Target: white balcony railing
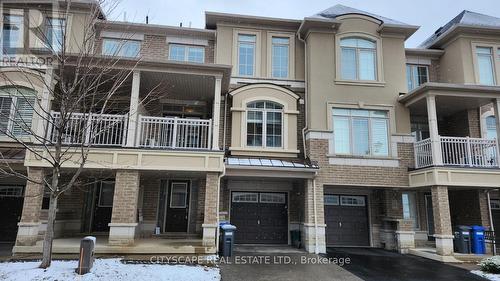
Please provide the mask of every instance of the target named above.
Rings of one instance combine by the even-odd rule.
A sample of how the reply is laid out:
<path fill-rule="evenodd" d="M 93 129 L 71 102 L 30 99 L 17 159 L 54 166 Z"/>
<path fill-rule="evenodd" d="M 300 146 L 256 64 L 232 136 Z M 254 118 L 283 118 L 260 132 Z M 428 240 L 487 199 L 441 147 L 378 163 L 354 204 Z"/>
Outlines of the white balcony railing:
<path fill-rule="evenodd" d="M 441 154 L 442 165 L 449 166 L 470 167 L 491 168 L 500 166 L 498 161 L 499 155 L 498 145 L 496 140 L 464 137 L 439 137 L 440 145 L 438 147 L 441 151 L 436 153 L 435 156 Z M 432 145 L 431 139 L 427 139 L 414 143 L 415 156 L 416 168 L 421 168 L 436 165 L 440 165 L 433 156 Z"/>
<path fill-rule="evenodd" d="M 73 145 L 90 144 L 100 146 L 123 146 L 126 141 L 128 120 L 126 115 L 118 115 L 91 113 L 72 113 L 69 118 L 65 118 L 68 123 L 64 126 L 59 126 L 65 129 L 61 132 L 52 125 L 51 132 L 51 139 L 53 143 L 57 141 L 57 137 L 60 132 L 62 135 L 62 144 L 67 145 Z M 59 124 L 61 121 L 61 114 L 58 112 L 51 112 L 52 120 L 53 124 Z"/>
<path fill-rule="evenodd" d="M 211 149 L 212 120 L 186 119 L 179 118 L 159 117 L 139 116 L 138 144 L 140 147 L 159 148 L 165 148 L 198 149 Z"/>

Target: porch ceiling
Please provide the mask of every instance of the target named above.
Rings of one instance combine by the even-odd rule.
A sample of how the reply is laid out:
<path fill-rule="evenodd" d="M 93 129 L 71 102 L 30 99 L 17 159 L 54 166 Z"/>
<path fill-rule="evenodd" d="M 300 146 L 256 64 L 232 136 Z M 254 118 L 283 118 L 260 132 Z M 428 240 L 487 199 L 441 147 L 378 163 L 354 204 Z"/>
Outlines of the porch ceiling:
<path fill-rule="evenodd" d="M 405 95 L 400 97 L 399 101 L 411 110 L 412 114 L 419 115 L 426 115 L 427 111 L 426 96 L 436 96 L 436 110 L 439 116 L 448 116 L 464 110 L 477 108 L 490 103 L 495 99 L 500 98 L 500 87 L 496 86 L 465 85 L 461 84 L 437 83 L 431 82 L 423 85 Z"/>
<path fill-rule="evenodd" d="M 141 74 L 141 84 L 140 89 L 141 97 L 143 97 L 154 91 L 158 95 L 160 99 L 204 100 L 205 101 L 209 101 L 213 100 L 215 92 L 215 79 L 213 76 L 177 73 L 148 72 L 144 71 Z"/>

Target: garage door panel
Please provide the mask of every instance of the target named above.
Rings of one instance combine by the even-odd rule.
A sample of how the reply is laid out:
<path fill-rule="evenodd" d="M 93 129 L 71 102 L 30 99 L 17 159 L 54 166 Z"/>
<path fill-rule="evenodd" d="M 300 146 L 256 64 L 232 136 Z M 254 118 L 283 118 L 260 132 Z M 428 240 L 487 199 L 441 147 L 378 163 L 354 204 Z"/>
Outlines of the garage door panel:
<path fill-rule="evenodd" d="M 233 192 L 231 207 L 231 223 L 238 226 L 235 243 L 256 244 L 264 243 L 273 244 L 282 244 L 288 242 L 288 218 L 286 194 L 282 193 L 237 192 Z M 244 200 L 251 200 L 254 202 L 236 202 L 241 199 Z"/>
<path fill-rule="evenodd" d="M 366 203 L 366 198 L 362 196 L 325 195 L 325 198 L 329 197 L 331 198 L 325 199 L 325 223 L 327 224 L 326 231 L 326 239 L 328 245 L 348 246 L 369 246 L 369 238 L 368 215 Z M 335 200 L 331 200 L 333 197 L 339 198 Z M 347 199 L 342 200 L 343 196 Z"/>

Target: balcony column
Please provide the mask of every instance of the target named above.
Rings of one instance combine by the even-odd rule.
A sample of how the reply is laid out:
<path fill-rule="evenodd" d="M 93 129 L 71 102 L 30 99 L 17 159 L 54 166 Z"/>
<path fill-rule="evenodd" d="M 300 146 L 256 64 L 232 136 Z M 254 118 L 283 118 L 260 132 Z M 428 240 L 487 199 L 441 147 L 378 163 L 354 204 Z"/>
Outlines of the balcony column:
<path fill-rule="evenodd" d="M 436 250 L 437 254 L 442 255 L 453 255 L 453 237 L 450 212 L 448 192 L 448 186 L 431 186 L 432 201 L 433 215 L 435 232 L 434 236 L 436 240 Z"/>
<path fill-rule="evenodd" d="M 35 109 L 35 112 L 40 112 L 40 116 L 36 116 L 37 119 L 35 133 L 43 139 L 50 139 L 50 133 L 48 130 L 48 122 L 49 114 L 51 107 L 51 94 L 53 90 L 54 86 L 54 71 L 52 67 L 48 67 L 44 75 L 44 84 L 43 89 L 39 98 L 39 102 L 34 105 Z M 41 139 L 34 139 L 34 143 L 41 143 Z"/>
<path fill-rule="evenodd" d="M 40 220 L 44 191 L 44 185 L 41 183 L 45 175 L 43 170 L 40 168 L 34 168 L 28 167 L 28 177 L 35 182 L 28 181 L 25 188 L 23 207 L 21 218 L 18 224 L 18 231 L 16 239 L 16 246 L 28 246 L 35 245 L 38 239 L 39 228 L 41 224 Z"/>
<path fill-rule="evenodd" d="M 498 98 L 493 101 L 494 112 L 496 120 L 497 146 L 497 163 L 499 166 L 500 168 L 500 98 L 499 100 Z"/>
<path fill-rule="evenodd" d="M 323 188 L 322 184 L 313 179 L 307 179 L 304 183 L 304 211 L 303 238 L 304 247 L 307 252 L 319 254 L 320 253 L 326 253 L 326 239 L 325 232 L 326 226 L 324 218 L 324 201 Z"/>
<path fill-rule="evenodd" d="M 137 212 L 139 193 L 140 179 L 140 175 L 139 171 L 123 170 L 117 170 L 115 177 L 115 186 L 114 191 L 112 213 L 109 236 L 109 245 L 133 245 L 137 224 Z"/>
<path fill-rule="evenodd" d="M 139 102 L 140 80 L 140 71 L 134 71 L 133 74 L 132 87 L 130 101 L 130 105 L 128 123 L 127 137 L 126 144 L 127 147 L 133 147 L 137 144 L 135 143 L 136 139 L 136 133 L 138 129 L 139 107 Z"/>
<path fill-rule="evenodd" d="M 220 77 L 216 77 L 215 82 L 215 89 L 213 107 L 212 122 L 213 126 L 212 133 L 212 149 L 215 150 L 219 150 L 219 138 L 220 118 L 221 96 L 221 90 L 222 78 Z"/>
<path fill-rule="evenodd" d="M 437 118 L 436 105 L 435 96 L 430 95 L 426 97 L 427 109 L 429 127 L 431 144 L 433 161 L 433 165 L 439 166 L 443 165 L 442 155 L 441 150 L 441 143 L 439 134 L 438 129 L 438 122 Z"/>

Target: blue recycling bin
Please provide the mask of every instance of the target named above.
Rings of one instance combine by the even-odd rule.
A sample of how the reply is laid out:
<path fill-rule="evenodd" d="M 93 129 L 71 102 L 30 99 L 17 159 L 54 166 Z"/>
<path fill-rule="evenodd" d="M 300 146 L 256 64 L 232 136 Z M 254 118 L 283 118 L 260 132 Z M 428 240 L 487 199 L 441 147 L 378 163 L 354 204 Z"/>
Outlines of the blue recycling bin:
<path fill-rule="evenodd" d="M 471 229 L 471 236 L 472 244 L 471 242 L 472 253 L 477 254 L 485 254 L 485 243 L 484 234 L 485 228 L 481 226 L 472 226 Z"/>

